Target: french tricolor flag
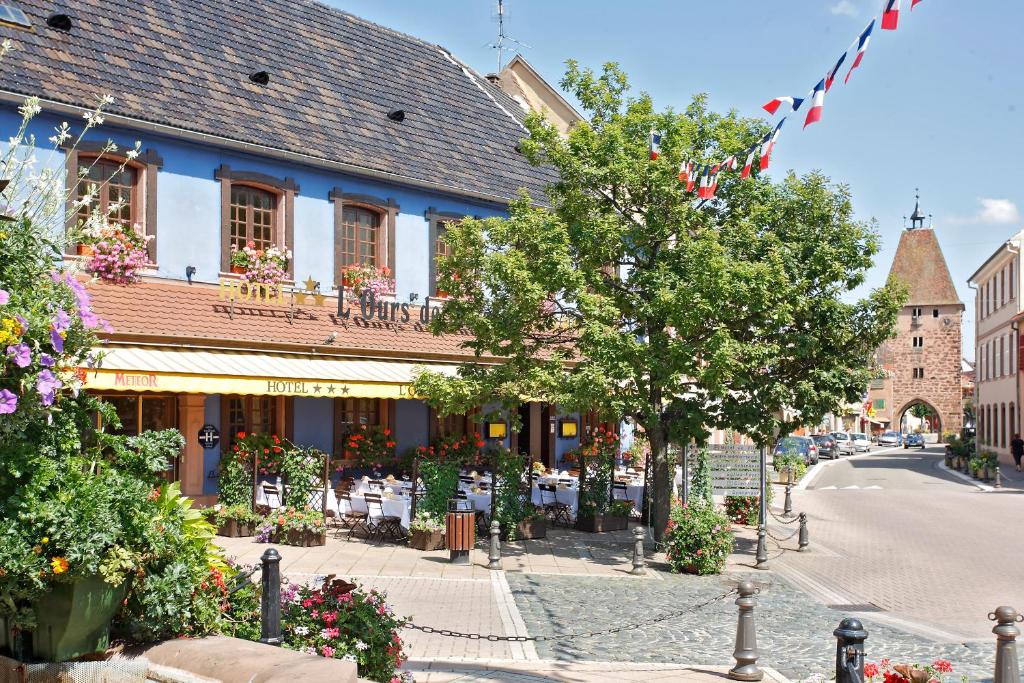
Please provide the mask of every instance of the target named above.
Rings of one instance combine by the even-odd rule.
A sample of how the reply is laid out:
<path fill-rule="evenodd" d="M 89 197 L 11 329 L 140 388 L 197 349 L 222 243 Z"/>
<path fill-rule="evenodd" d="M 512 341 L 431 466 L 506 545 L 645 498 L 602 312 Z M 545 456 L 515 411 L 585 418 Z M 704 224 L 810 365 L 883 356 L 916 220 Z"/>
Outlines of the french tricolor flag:
<path fill-rule="evenodd" d="M 771 154 L 775 144 L 781 132 L 781 129 L 786 119 L 783 118 L 772 132 L 766 135 L 762 140 L 762 145 L 760 155 L 760 162 L 759 166 L 760 170 L 765 170 L 769 168 Z"/>
<path fill-rule="evenodd" d="M 651 160 L 655 160 L 659 158 L 661 151 L 660 145 L 661 143 L 661 135 L 651 131 L 649 142 L 649 151 Z"/>
<path fill-rule="evenodd" d="M 720 165 L 721 167 L 730 169 L 731 170 L 735 170 L 737 167 L 737 159 L 735 155 L 731 155 L 724 160 Z"/>
<path fill-rule="evenodd" d="M 698 197 L 702 199 L 709 199 L 710 183 L 710 166 L 705 166 L 701 177 L 700 184 L 697 194 Z"/>
<path fill-rule="evenodd" d="M 775 98 L 763 106 L 763 109 L 767 111 L 769 114 L 774 115 L 783 104 L 787 104 L 791 107 L 792 111 L 798 110 L 804 99 L 787 96 Z"/>
<path fill-rule="evenodd" d="M 688 193 L 694 191 L 697 177 L 699 174 L 699 169 L 688 163 L 689 167 L 685 190 Z"/>
<path fill-rule="evenodd" d="M 858 39 L 857 54 L 843 82 L 847 83 L 853 71 L 860 66 L 861 62 L 869 44 L 872 31 L 876 21 L 873 18 L 864 31 L 860 35 Z"/>
<path fill-rule="evenodd" d="M 898 26 L 900 4 L 900 0 L 887 0 L 883 12 L 881 26 L 882 30 L 896 30 Z"/>
<path fill-rule="evenodd" d="M 924 0 L 912 0 L 911 8 L 911 12 L 916 6 L 916 5 L 923 1 Z"/>
<path fill-rule="evenodd" d="M 814 88 L 811 99 L 812 103 L 811 107 L 807 114 L 804 125 L 804 128 L 813 123 L 817 122 L 821 119 L 823 111 L 825 93 L 826 91 L 824 78 Z"/>
<path fill-rule="evenodd" d="M 750 150 L 744 164 L 743 168 L 741 172 L 741 178 L 746 178 L 750 176 L 752 166 L 753 162 L 756 152 L 756 146 Z"/>
<path fill-rule="evenodd" d="M 714 199 L 717 191 L 718 185 L 718 171 L 716 171 L 711 174 L 711 178 L 709 182 L 709 186 L 707 194 L 707 199 Z"/>
<path fill-rule="evenodd" d="M 689 184 L 689 180 L 691 172 L 692 166 L 692 162 L 684 162 L 680 164 L 679 174 L 679 178 L 680 182 L 685 184 Z"/>
<path fill-rule="evenodd" d="M 832 86 L 839 69 L 844 62 L 847 55 L 848 54 L 844 52 L 842 56 L 838 60 L 832 69 L 830 70 L 825 79 L 825 91 L 828 92 Z"/>

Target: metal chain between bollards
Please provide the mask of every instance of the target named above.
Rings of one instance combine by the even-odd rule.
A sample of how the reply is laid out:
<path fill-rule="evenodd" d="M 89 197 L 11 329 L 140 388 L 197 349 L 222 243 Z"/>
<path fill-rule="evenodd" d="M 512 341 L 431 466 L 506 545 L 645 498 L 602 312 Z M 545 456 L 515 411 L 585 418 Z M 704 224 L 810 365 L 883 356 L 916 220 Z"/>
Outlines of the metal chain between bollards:
<path fill-rule="evenodd" d="M 770 538 L 777 542 L 782 543 L 790 540 L 795 537 L 799 533 L 799 529 L 794 529 L 789 535 L 785 537 L 781 537 L 777 536 L 770 531 L 766 527 L 766 532 Z"/>
<path fill-rule="evenodd" d="M 708 600 L 688 607 L 684 609 L 664 614 L 646 621 L 624 624 L 599 630 L 566 634 L 529 636 L 507 636 L 467 633 L 418 625 L 413 623 L 407 623 L 406 627 L 420 632 L 455 638 L 463 638 L 471 640 L 485 640 L 491 642 L 555 642 L 578 638 L 586 638 L 612 634 L 666 621 L 703 608 L 730 596 L 738 592 L 734 589 Z"/>
<path fill-rule="evenodd" d="M 859 620 L 854 618 L 844 618 L 832 634 L 837 638 L 835 668 L 835 683 L 864 683 L 864 673 L 865 653 L 864 642 L 869 635 Z"/>

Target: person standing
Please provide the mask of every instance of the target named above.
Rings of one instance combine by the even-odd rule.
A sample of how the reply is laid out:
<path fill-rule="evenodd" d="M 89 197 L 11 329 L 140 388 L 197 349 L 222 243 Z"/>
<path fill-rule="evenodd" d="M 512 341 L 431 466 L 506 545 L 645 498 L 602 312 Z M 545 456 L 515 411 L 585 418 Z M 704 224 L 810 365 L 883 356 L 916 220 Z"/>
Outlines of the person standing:
<path fill-rule="evenodd" d="M 1011 453 L 1015 462 L 1016 471 L 1020 472 L 1022 468 L 1021 462 L 1024 455 L 1024 440 L 1022 440 L 1020 434 L 1014 434 L 1010 444 L 1011 448 Z"/>

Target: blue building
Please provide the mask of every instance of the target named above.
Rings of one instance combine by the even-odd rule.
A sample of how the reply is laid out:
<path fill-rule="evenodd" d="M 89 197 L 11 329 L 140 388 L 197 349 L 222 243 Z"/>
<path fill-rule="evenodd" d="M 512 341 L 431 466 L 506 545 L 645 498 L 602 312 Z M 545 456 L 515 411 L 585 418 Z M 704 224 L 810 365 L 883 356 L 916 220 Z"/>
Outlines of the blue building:
<path fill-rule="evenodd" d="M 390 428 L 400 452 L 445 433 L 477 429 L 472 415 L 439 418 L 408 389 L 417 366 L 449 373 L 469 355 L 458 336 L 435 337 L 424 327 L 432 309 L 444 304 L 433 271 L 447 225 L 466 216 L 501 216 L 520 187 L 540 199 L 551 171 L 531 166 L 518 150 L 524 111 L 516 101 L 441 47 L 308 0 L 200 2 L 196 0 L 4 0 L 14 21 L 0 23 L 0 35 L 17 45 L 0 65 L 0 125 L 11 134 L 19 123 L 17 108 L 26 96 L 39 96 L 43 111 L 32 123 L 37 138 L 44 141 L 61 121 L 77 122 L 105 95 L 113 96 L 102 125 L 55 159 L 66 171 L 70 203 L 82 190 L 81 169 L 88 181 L 104 183 L 101 203 L 122 202 L 120 216 L 150 236 L 145 277 L 134 285 L 90 284 L 96 311 L 111 325 L 102 366 L 89 372 L 85 386 L 115 403 L 127 431 L 176 426 L 188 440 L 177 471 L 186 494 L 214 495 L 219 454 L 237 431 L 268 431 L 340 456 L 343 436 L 361 424 Z M 525 427 L 503 443 L 555 466 L 579 437 L 562 437 L 558 422 L 573 420 L 584 433 L 593 416 L 560 415 L 554 406 L 527 403 L 520 412 Z M 277 288 L 241 287 L 231 265 L 232 246 L 291 250 L 285 284 Z M 343 272 L 352 267 L 367 267 L 394 280 L 380 297 L 356 299 Z M 72 244 L 65 259 L 72 264 L 84 258 Z M 108 137 L 119 151 L 102 152 Z M 124 154 L 139 142 L 137 159 Z"/>

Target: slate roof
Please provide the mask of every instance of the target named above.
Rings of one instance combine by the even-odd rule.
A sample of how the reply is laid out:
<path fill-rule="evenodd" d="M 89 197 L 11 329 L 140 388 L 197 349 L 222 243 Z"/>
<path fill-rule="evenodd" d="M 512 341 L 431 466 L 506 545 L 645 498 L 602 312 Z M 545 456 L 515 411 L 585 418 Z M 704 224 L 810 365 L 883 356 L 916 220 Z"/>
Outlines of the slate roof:
<path fill-rule="evenodd" d="M 523 186 L 539 201 L 545 184 L 554 178 L 551 169 L 532 167 L 514 148 L 526 134 L 519 122 L 523 114 L 514 101 L 440 47 L 310 0 L 8 0 L 27 12 L 35 32 L 0 26 L 0 37 L 13 39 L 19 48 L 7 55 L 0 70 L 0 89 L 90 109 L 104 93 L 116 97 L 109 113 L 313 157 L 324 162 L 351 165 L 413 184 L 436 183 L 456 193 L 509 199 Z M 54 12 L 67 13 L 75 23 L 69 34 L 47 27 L 44 19 Z M 271 74 L 268 86 L 251 83 L 248 76 L 262 69 Z M 405 122 L 393 122 L 385 115 L 392 109 L 405 109 Z"/>
<path fill-rule="evenodd" d="M 890 272 L 890 276 L 895 275 L 909 288 L 909 298 L 906 305 L 963 305 L 955 288 L 934 230 L 928 228 L 907 229 L 902 232 Z"/>
<path fill-rule="evenodd" d="M 411 307 L 409 323 L 368 321 L 359 317 L 358 301 L 348 321 L 337 318 L 337 298 L 327 298 L 324 307 L 304 305 L 291 310 L 293 317 L 289 322 L 289 307 L 261 302 L 238 302 L 232 307 L 215 285 L 194 284 L 158 279 L 146 279 L 130 286 L 119 286 L 98 282 L 87 283 L 93 309 L 112 329 L 100 335 L 113 340 L 209 346 L 237 349 L 310 351 L 311 346 L 324 355 L 409 358 L 432 360 L 466 361 L 474 358 L 472 352 L 460 346 L 471 337 L 464 335 L 433 336 L 419 320 L 420 307 Z M 324 343 L 332 334 L 335 338 L 331 344 Z"/>

